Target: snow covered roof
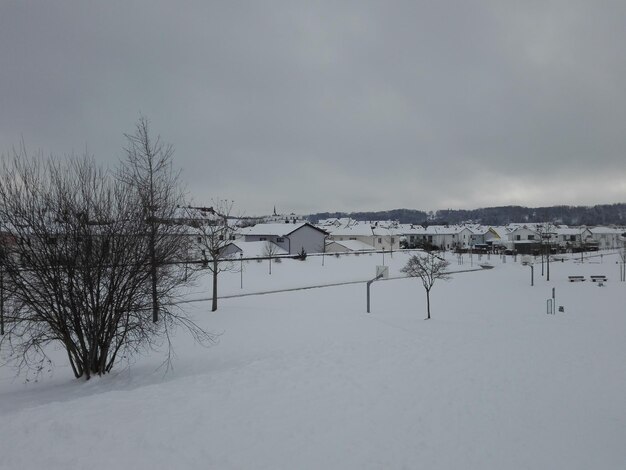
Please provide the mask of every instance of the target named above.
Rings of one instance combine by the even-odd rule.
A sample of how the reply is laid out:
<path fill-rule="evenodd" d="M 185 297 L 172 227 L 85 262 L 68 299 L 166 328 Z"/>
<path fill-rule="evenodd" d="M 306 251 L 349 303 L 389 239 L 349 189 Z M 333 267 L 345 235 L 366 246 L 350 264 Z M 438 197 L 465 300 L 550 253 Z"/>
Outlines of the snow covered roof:
<path fill-rule="evenodd" d="M 373 236 L 374 234 L 372 228 L 369 224 L 358 224 L 348 227 L 329 228 L 330 234 L 334 236 Z"/>
<path fill-rule="evenodd" d="M 332 243 L 339 245 L 346 248 L 346 251 L 363 251 L 374 250 L 374 247 L 363 242 L 358 240 L 344 240 L 342 241 L 332 241 Z"/>
<path fill-rule="evenodd" d="M 306 221 L 301 223 L 280 223 L 258 224 L 250 228 L 245 235 L 258 236 L 286 236 L 307 225 L 321 232 L 326 232 L 322 229 L 314 226 Z"/>
<path fill-rule="evenodd" d="M 495 232 L 501 240 L 505 240 L 507 237 L 508 233 L 510 233 L 510 231 L 507 227 L 503 226 L 492 226 L 490 227 L 491 231 Z"/>
<path fill-rule="evenodd" d="M 457 234 L 465 230 L 471 231 L 470 229 L 464 226 L 459 226 L 455 225 L 451 226 L 433 225 L 426 227 L 426 228 L 424 233 L 428 235 L 442 235 Z"/>
<path fill-rule="evenodd" d="M 397 232 L 402 234 L 403 235 L 409 235 L 424 234 L 425 230 L 423 226 L 419 225 L 406 224 L 402 224 L 398 227 Z"/>
<path fill-rule="evenodd" d="M 616 229 L 616 228 L 597 226 L 599 227 L 595 227 L 588 229 L 594 234 L 620 234 L 624 233 L 624 229 Z"/>
<path fill-rule="evenodd" d="M 586 230 L 588 230 L 584 227 L 579 227 L 581 228 L 558 228 L 554 231 L 559 235 L 579 235 L 585 231 Z"/>
<path fill-rule="evenodd" d="M 513 231 L 520 228 L 528 228 L 532 230 L 534 230 L 538 224 L 534 223 L 510 223 L 506 226 L 509 231 Z"/>
<path fill-rule="evenodd" d="M 229 245 L 235 246 L 241 250 L 245 258 L 254 258 L 263 257 L 267 256 L 267 244 L 269 243 L 273 244 L 274 256 L 287 255 L 288 253 L 285 249 L 273 243 L 266 241 L 255 241 L 247 242 L 238 240 L 231 243 Z"/>
<path fill-rule="evenodd" d="M 397 227 L 382 227 L 378 226 L 380 227 L 374 227 L 372 230 L 373 234 L 377 236 L 387 236 L 391 235 L 391 236 L 404 234 L 403 233 L 401 229 L 400 231 Z"/>
<path fill-rule="evenodd" d="M 332 226 L 339 227 L 346 227 L 357 224 L 358 222 L 348 217 L 346 218 L 331 218 L 320 220 L 317 225 L 324 228 Z"/>
<path fill-rule="evenodd" d="M 214 212 L 213 208 L 209 207 L 177 207 L 174 212 L 174 220 L 179 220 L 212 221 L 219 220 L 223 218 Z"/>
<path fill-rule="evenodd" d="M 527 231 L 535 233 L 538 233 L 536 229 L 536 227 L 532 226 L 522 225 L 524 226 L 518 226 L 513 229 L 514 230 L 509 231 L 509 235 L 514 233 L 518 231 Z"/>
<path fill-rule="evenodd" d="M 488 227 L 486 227 L 480 224 L 476 223 L 468 223 L 464 225 L 466 227 L 473 231 L 484 233 L 484 231 L 488 230 Z"/>

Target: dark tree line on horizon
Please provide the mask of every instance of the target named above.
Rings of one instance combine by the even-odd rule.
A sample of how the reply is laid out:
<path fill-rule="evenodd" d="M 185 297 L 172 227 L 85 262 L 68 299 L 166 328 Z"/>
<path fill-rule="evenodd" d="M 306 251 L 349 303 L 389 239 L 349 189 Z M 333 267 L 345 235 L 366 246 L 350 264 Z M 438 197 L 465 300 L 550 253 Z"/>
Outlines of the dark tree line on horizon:
<path fill-rule="evenodd" d="M 434 225 L 443 224 L 478 223 L 486 225 L 505 225 L 511 223 L 519 223 L 550 222 L 574 226 L 579 225 L 626 225 L 626 203 L 618 203 L 590 206 L 555 206 L 532 208 L 520 206 L 506 206 L 482 208 L 470 210 L 447 209 L 429 213 L 420 210 L 406 209 L 396 209 L 387 211 L 369 212 L 328 212 L 311 214 L 308 219 L 314 223 L 327 218 L 335 218 L 350 217 L 355 220 L 364 221 L 397 220 L 401 223 L 406 224 Z"/>

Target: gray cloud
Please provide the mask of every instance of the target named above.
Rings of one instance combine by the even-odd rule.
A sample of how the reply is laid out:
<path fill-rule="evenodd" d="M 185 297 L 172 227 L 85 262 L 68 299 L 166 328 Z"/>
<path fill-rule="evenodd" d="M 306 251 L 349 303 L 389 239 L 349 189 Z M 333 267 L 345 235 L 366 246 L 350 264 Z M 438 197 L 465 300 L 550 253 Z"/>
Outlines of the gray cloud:
<path fill-rule="evenodd" d="M 113 163 L 120 158 L 124 132 L 130 132 L 140 112 L 151 118 L 153 130 L 176 147 L 176 159 L 195 201 L 202 204 L 215 197 L 233 199 L 246 214 L 269 212 L 275 204 L 284 211 L 358 210 L 406 207 L 429 209 L 507 204 L 587 204 L 626 201 L 626 173 L 623 155 L 626 144 L 626 57 L 621 50 L 625 42 L 626 6 L 623 2 L 466 2 L 246 2 L 166 1 L 50 2 L 21 0 L 3 2 L 0 11 L 0 151 L 6 151 L 23 137 L 29 146 L 57 154 L 88 148 L 102 162 Z"/>

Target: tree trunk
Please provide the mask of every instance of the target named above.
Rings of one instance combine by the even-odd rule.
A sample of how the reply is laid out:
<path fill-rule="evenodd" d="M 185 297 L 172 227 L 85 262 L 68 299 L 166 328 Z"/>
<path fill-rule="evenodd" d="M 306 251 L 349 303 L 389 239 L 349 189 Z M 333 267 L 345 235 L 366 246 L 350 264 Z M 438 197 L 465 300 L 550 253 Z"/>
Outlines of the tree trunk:
<path fill-rule="evenodd" d="M 150 247 L 150 255 L 151 281 L 152 299 L 153 321 L 154 323 L 158 322 L 158 295 L 157 286 L 158 282 L 157 273 L 157 266 L 155 240 L 156 237 L 154 227 L 151 228 Z"/>
<path fill-rule="evenodd" d="M 212 302 L 212 311 L 216 311 L 217 309 L 217 292 L 218 286 L 217 282 L 218 278 L 218 263 L 214 256 L 213 265 L 212 275 L 213 277 L 213 282 L 212 289 L 213 287 Z"/>
<path fill-rule="evenodd" d="M 4 325 L 4 275 L 2 271 L 0 271 L 0 335 L 4 335 L 5 334 Z"/>
<path fill-rule="evenodd" d="M 425 319 L 429 319 L 431 318 L 430 311 L 430 294 L 429 290 L 426 290 L 427 302 L 427 318 Z"/>

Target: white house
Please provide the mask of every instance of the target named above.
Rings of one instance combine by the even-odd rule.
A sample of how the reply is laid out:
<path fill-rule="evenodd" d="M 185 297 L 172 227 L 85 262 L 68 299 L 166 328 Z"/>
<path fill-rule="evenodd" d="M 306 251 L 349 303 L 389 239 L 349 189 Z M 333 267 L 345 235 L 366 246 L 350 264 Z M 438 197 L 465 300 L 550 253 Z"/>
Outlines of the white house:
<path fill-rule="evenodd" d="M 510 242 L 522 241 L 539 242 L 540 236 L 537 231 L 526 226 L 522 226 L 516 228 L 512 231 L 507 234 L 508 240 Z"/>
<path fill-rule="evenodd" d="M 576 248 L 580 248 L 585 243 L 586 243 L 592 239 L 591 231 L 585 227 L 571 228 L 560 227 L 555 230 L 557 235 L 558 243 L 561 248 L 566 250 Z"/>
<path fill-rule="evenodd" d="M 329 240 L 326 246 L 326 252 L 329 253 L 361 252 L 373 251 L 374 250 L 373 246 L 358 240 L 345 240 L 341 241 Z"/>
<path fill-rule="evenodd" d="M 432 225 L 427 227 L 421 232 L 414 233 L 414 237 L 422 244 L 429 244 L 443 250 L 453 250 L 459 248 L 470 248 L 473 244 L 474 232 L 465 226 L 454 226 Z"/>
<path fill-rule="evenodd" d="M 403 239 L 405 240 L 408 247 L 410 248 L 414 248 L 421 244 L 422 240 L 422 235 L 426 234 L 423 226 L 419 225 L 407 224 L 403 224 L 398 227 L 398 231 Z"/>
<path fill-rule="evenodd" d="M 307 222 L 301 223 L 286 223 L 258 224 L 248 229 L 244 236 L 245 242 L 264 241 L 269 241 L 279 246 L 291 255 L 298 254 L 303 250 L 307 253 L 319 253 L 324 251 L 325 247 L 325 240 L 329 233 Z"/>
<path fill-rule="evenodd" d="M 368 223 L 360 223 L 348 227 L 330 228 L 329 240 L 341 242 L 344 241 L 357 241 L 369 245 L 372 249 L 379 250 L 396 250 L 400 249 L 400 234 L 396 228 L 388 228 L 373 226 Z"/>
<path fill-rule="evenodd" d="M 507 233 L 507 242 L 506 244 L 507 248 L 515 250 L 520 253 L 525 254 L 529 254 L 537 251 L 540 249 L 541 237 L 537 231 L 525 225 L 521 226 L 517 226 L 511 231 Z"/>
<path fill-rule="evenodd" d="M 226 245 L 221 252 L 221 255 L 225 258 L 232 258 L 236 259 L 240 256 L 247 258 L 259 258 L 266 257 L 268 254 L 267 241 L 256 241 L 246 242 L 241 240 L 237 240 Z M 275 244 L 272 248 L 272 252 L 273 256 L 278 257 L 288 255 L 287 251 Z"/>
<path fill-rule="evenodd" d="M 607 227 L 595 227 L 590 229 L 591 237 L 598 245 L 598 249 L 613 249 L 622 247 L 622 235 L 625 231 L 624 229 L 620 229 Z"/>
<path fill-rule="evenodd" d="M 493 247 L 506 247 L 508 243 L 508 237 L 509 229 L 504 226 L 490 226 L 484 235 L 485 244 L 490 245 Z"/>

